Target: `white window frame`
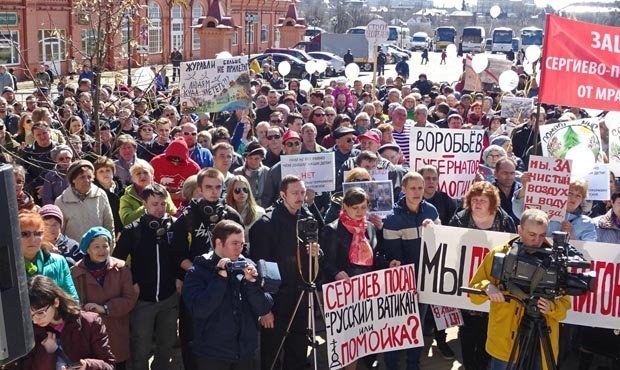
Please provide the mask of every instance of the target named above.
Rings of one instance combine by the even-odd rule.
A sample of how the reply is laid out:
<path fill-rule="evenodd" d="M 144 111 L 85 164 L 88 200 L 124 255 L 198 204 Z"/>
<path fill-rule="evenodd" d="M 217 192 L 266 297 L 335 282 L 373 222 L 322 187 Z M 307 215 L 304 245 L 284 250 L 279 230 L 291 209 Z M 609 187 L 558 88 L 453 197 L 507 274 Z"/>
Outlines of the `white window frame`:
<path fill-rule="evenodd" d="M 204 10 L 203 6 L 199 4 L 195 4 L 192 8 L 192 24 L 193 26 L 197 25 L 199 20 L 204 14 Z M 192 50 L 200 50 L 201 44 L 200 36 L 196 28 L 192 28 Z"/>
<path fill-rule="evenodd" d="M 176 4 L 171 9 L 170 13 L 171 20 L 170 24 L 171 30 L 171 50 L 174 48 L 183 49 L 184 41 L 184 25 L 183 10 L 180 5 Z M 175 36 L 180 36 L 180 43 L 175 45 L 174 42 Z M 178 30 L 174 30 L 176 26 Z"/>
<path fill-rule="evenodd" d="M 148 6 L 147 15 L 148 20 L 149 18 L 148 31 L 148 50 L 149 54 L 154 54 L 162 52 L 162 28 L 161 9 L 159 5 L 154 2 L 150 2 Z"/>
<path fill-rule="evenodd" d="M 66 59 L 66 34 L 65 30 L 49 30 L 41 29 L 38 33 L 38 37 L 40 56 L 41 61 L 63 61 Z M 59 58 L 56 60 L 54 58 L 54 51 L 53 49 L 56 44 L 58 47 L 57 53 Z M 47 55 L 47 47 L 52 47 L 52 53 L 51 58 Z"/>
<path fill-rule="evenodd" d="M 19 42 L 19 31 L 15 30 L 0 30 L 0 50 L 7 50 L 8 60 L 0 59 L 0 64 L 13 65 L 21 64 L 21 60 L 19 52 L 20 43 Z"/>
<path fill-rule="evenodd" d="M 267 24 L 263 24 L 261 25 L 260 42 L 263 43 L 267 43 L 269 39 L 269 25 Z"/>
<path fill-rule="evenodd" d="M 238 45 L 239 33 L 238 31 L 234 31 L 232 39 L 232 46 L 236 46 Z"/>
<path fill-rule="evenodd" d="M 255 32 L 254 30 L 256 23 L 254 23 L 248 24 L 246 21 L 245 36 L 245 45 L 253 45 L 254 43 Z"/>
<path fill-rule="evenodd" d="M 95 52 L 94 48 L 96 47 L 96 33 L 95 29 L 81 29 L 81 51 L 86 58 L 95 57 L 94 51 Z"/>

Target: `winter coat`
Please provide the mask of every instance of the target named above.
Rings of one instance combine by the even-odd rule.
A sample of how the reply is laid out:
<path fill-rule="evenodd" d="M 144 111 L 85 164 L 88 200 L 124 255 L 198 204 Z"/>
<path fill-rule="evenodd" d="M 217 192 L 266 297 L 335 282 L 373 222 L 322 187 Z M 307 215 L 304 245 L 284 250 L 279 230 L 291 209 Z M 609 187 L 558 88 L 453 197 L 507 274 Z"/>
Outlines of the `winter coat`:
<path fill-rule="evenodd" d="M 402 197 L 394 206 L 392 213 L 388 215 L 384 221 L 383 234 L 385 254 L 387 261 L 397 260 L 403 264 L 416 264 L 416 269 L 420 258 L 422 224 L 424 220 L 429 219 L 439 223 L 439 216 L 437 210 L 433 205 L 424 200 L 421 201 L 417 213 L 410 211 L 406 204 L 406 198 Z"/>
<path fill-rule="evenodd" d="M 265 183 L 269 169 L 266 165 L 261 165 L 257 170 L 253 170 L 249 169 L 244 166 L 236 169 L 233 172 L 234 175 L 240 175 L 246 177 L 250 184 L 252 192 L 256 201 L 259 206 L 263 206 L 261 197 L 262 197 L 265 187 Z"/>
<path fill-rule="evenodd" d="M 620 228 L 615 223 L 612 218 L 612 214 L 613 210 L 609 210 L 607 213 L 592 220 L 596 226 L 596 229 L 598 238 L 597 242 L 607 243 L 611 243 L 616 244 L 620 243 Z"/>
<path fill-rule="evenodd" d="M 75 240 L 67 237 L 66 235 L 60 234 L 54 245 L 55 250 L 64 257 L 70 268 L 78 261 L 82 259 L 84 255 L 79 248 L 79 243 Z"/>
<path fill-rule="evenodd" d="M 141 197 L 137 193 L 135 186 L 133 184 L 126 187 L 123 195 L 120 197 L 119 214 L 121 222 L 125 226 L 132 223 L 140 218 L 145 212 Z M 177 210 L 169 194 L 166 200 L 166 213 L 173 215 Z"/>
<path fill-rule="evenodd" d="M 512 299 L 508 302 L 490 302 L 489 320 L 488 324 L 486 350 L 489 355 L 502 361 L 508 361 L 521 319 L 524 313 L 524 309 L 516 300 Z M 571 306 L 570 300 L 567 295 L 552 301 L 550 314 L 544 315 L 550 331 L 549 335 L 556 363 L 558 355 L 559 333 L 559 321 L 563 320 Z M 471 280 L 469 286 L 476 289 L 485 290 L 490 283 L 499 287 L 499 282 L 491 274 L 493 260 L 495 253 L 504 253 L 508 252 L 516 238 L 502 246 L 494 248 L 486 256 Z M 470 298 L 471 302 L 478 305 L 486 302 L 488 298 L 486 295 L 479 295 L 471 294 Z M 544 359 L 542 368 L 546 368 Z M 547 243 L 545 247 L 552 248 Z"/>
<path fill-rule="evenodd" d="M 503 209 L 499 208 L 496 214 L 494 224 L 498 224 L 501 226 L 498 228 L 493 228 L 492 231 L 512 233 L 516 233 L 516 227 L 512 219 Z M 450 226 L 465 228 L 469 228 L 468 224 L 469 224 L 472 217 L 471 209 L 465 208 L 455 214 L 452 218 L 449 223 Z"/>
<path fill-rule="evenodd" d="M 87 364 L 86 370 L 114 370 L 115 359 L 109 344 L 109 338 L 101 318 L 98 314 L 90 312 L 81 312 L 77 320 L 65 322 L 65 326 L 59 336 L 65 353 L 69 360 L 74 363 L 85 359 Z M 54 353 L 49 355 L 41 343 L 47 336 L 47 331 L 54 331 L 51 327 L 44 328 L 34 325 L 35 347 L 27 356 L 24 360 L 23 367 L 24 370 L 48 370 L 55 369 L 57 357 Z"/>
<path fill-rule="evenodd" d="M 66 292 L 78 301 L 79 301 L 79 297 L 76 291 L 70 272 L 69 267 L 64 257 L 55 253 L 50 253 L 43 249 L 36 253 L 35 259 L 31 262 L 36 262 L 37 268 L 37 274 L 49 277 L 51 279 Z"/>
<path fill-rule="evenodd" d="M 153 158 L 150 163 L 153 167 L 155 171 L 154 176 L 154 181 L 164 186 L 171 194 L 181 190 L 184 182 L 187 178 L 199 172 L 201 168 L 197 163 L 190 159 L 187 145 L 183 138 L 178 138 L 171 142 L 164 153 Z M 181 158 L 181 162 L 175 166 L 167 157 L 176 157 Z M 180 199 L 174 201 L 176 207 L 180 206 L 182 200 Z"/>
<path fill-rule="evenodd" d="M 263 291 L 257 282 L 252 283 L 244 279 L 239 280 L 232 276 L 223 277 L 217 273 L 216 265 L 220 259 L 214 252 L 195 258 L 194 265 L 187 273 L 183 287 L 183 299 L 191 315 L 193 323 L 193 344 L 194 352 L 201 356 L 226 361 L 235 361 L 243 359 L 253 358 L 258 347 L 258 317 L 269 313 L 273 304 L 271 296 Z M 239 261 L 246 260 L 241 255 Z M 247 263 L 253 263 L 250 259 Z"/>
<path fill-rule="evenodd" d="M 71 274 L 83 307 L 86 303 L 95 303 L 101 305 L 107 305 L 110 314 L 101 316 L 108 333 L 110 348 L 117 362 L 127 361 L 130 357 L 130 347 L 129 314 L 135 305 L 137 300 L 138 294 L 134 289 L 130 271 L 124 261 L 111 257 L 102 287 L 89 271 L 82 260 L 71 269 Z"/>
<path fill-rule="evenodd" d="M 64 190 L 69 186 L 66 176 L 66 174 L 56 169 L 49 171 L 44 175 L 43 192 L 43 205 L 53 204 L 56 198 L 61 195 Z"/>
<path fill-rule="evenodd" d="M 122 229 L 124 225 L 121 221 L 120 216 L 120 197 L 124 191 L 124 187 L 118 178 L 114 178 L 114 190 L 106 189 L 95 180 L 93 183 L 104 191 L 108 199 L 112 212 L 114 220 L 114 227 L 116 232 L 119 233 Z"/>
<path fill-rule="evenodd" d="M 92 227 L 97 226 L 102 226 L 109 230 L 112 235 L 114 235 L 114 221 L 110 205 L 104 191 L 92 183 L 91 187 L 86 194 L 86 198 L 82 201 L 75 195 L 72 187 L 68 187 L 55 201 L 55 205 L 59 207 L 63 213 L 64 219 L 62 229 L 62 233 L 75 240 L 80 240 L 85 232 Z"/>

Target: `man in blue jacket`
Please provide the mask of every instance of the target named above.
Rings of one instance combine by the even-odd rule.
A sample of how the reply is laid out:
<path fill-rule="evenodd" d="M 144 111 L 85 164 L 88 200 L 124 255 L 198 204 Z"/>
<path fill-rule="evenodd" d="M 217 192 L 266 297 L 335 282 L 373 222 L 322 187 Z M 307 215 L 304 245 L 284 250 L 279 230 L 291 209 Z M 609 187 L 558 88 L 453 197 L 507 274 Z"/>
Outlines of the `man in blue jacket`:
<path fill-rule="evenodd" d="M 198 367 L 219 370 L 256 369 L 254 359 L 258 344 L 258 318 L 270 312 L 273 302 L 271 296 L 262 290 L 257 280 L 257 269 L 252 261 L 243 257 L 241 252 L 245 243 L 243 227 L 234 221 L 222 220 L 213 229 L 214 250 L 195 259 L 193 267 L 187 272 L 183 288 L 183 298 L 192 315 L 194 330 L 193 350 L 196 356 Z"/>
<path fill-rule="evenodd" d="M 422 228 L 432 223 L 440 224 L 439 215 L 436 208 L 424 199 L 424 177 L 417 172 L 409 172 L 403 177 L 401 190 L 405 195 L 395 205 L 393 210 L 384 221 L 383 232 L 385 255 L 387 261 L 390 261 L 390 267 L 394 267 L 407 264 L 414 264 L 417 272 L 418 268 L 421 246 L 421 238 Z M 418 370 L 421 351 L 423 347 L 407 349 L 407 370 Z M 400 351 L 385 352 L 384 358 L 388 370 L 397 370 Z M 424 323 L 424 318 L 428 305 L 419 304 L 420 321 Z"/>

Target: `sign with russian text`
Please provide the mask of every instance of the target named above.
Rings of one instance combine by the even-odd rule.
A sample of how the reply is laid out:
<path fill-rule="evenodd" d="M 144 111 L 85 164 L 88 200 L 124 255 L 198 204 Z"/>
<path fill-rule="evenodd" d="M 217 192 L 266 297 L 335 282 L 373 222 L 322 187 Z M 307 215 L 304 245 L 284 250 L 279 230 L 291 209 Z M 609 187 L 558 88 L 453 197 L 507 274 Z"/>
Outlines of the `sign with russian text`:
<path fill-rule="evenodd" d="M 573 106 L 604 110 L 616 110 L 620 102 L 620 28 L 575 21 L 548 14 L 546 19 L 545 36 L 540 82 L 539 101 L 545 103 L 566 106 Z"/>
<path fill-rule="evenodd" d="M 438 168 L 439 176 L 439 190 L 447 193 L 450 197 L 457 198 L 462 197 L 473 183 L 479 167 L 484 130 L 444 129 L 440 130 L 416 127 L 412 127 L 410 138 L 410 163 L 412 170 L 416 171 L 425 165 L 431 164 Z"/>
<path fill-rule="evenodd" d="M 460 326 L 464 324 L 462 315 L 460 310 L 456 308 L 443 306 L 430 305 L 431 311 L 432 312 L 436 327 L 437 330 L 444 330 L 451 327 Z"/>
<path fill-rule="evenodd" d="M 418 304 L 416 292 L 415 266 L 411 264 L 354 276 L 347 280 L 340 280 L 323 285 L 323 292 L 327 338 L 328 369 L 339 369 L 362 357 L 372 354 L 423 346 L 422 324 L 419 318 Z"/>
<path fill-rule="evenodd" d="M 307 189 L 311 189 L 316 192 L 335 191 L 335 161 L 334 152 L 325 152 L 323 153 L 292 155 L 285 155 L 281 156 L 281 172 L 282 178 L 288 175 L 294 175 L 300 177 L 304 182 Z"/>
<path fill-rule="evenodd" d="M 591 152 L 594 157 L 594 162 L 602 162 L 601 151 L 602 143 L 600 135 L 598 118 L 587 118 L 578 120 L 560 122 L 553 124 L 543 125 L 539 126 L 541 144 L 543 152 L 543 156 L 559 158 L 579 158 L 585 161 L 588 159 L 582 157 L 581 154 Z"/>
<path fill-rule="evenodd" d="M 611 195 L 610 192 L 610 180 L 609 165 L 601 163 L 596 163 L 588 175 L 587 179 L 588 183 L 588 193 L 587 200 L 598 200 L 603 201 L 610 200 Z"/>
<path fill-rule="evenodd" d="M 186 112 L 211 112 L 232 111 L 250 108 L 252 101 L 250 82 L 248 60 L 247 56 L 230 58 L 202 60 L 181 63 L 180 78 L 180 95 L 181 111 Z"/>
<path fill-rule="evenodd" d="M 431 225 L 423 229 L 422 238 L 422 248 L 420 256 L 417 284 L 420 302 L 464 309 L 488 312 L 490 304 L 475 305 L 469 300 L 468 295 L 460 292 L 458 287 L 467 286 L 485 257 L 492 247 L 503 245 L 518 235 L 444 226 Z M 578 297 L 571 297 L 572 308 L 568 313 L 565 323 L 606 328 L 620 328 L 620 248 L 614 244 L 592 242 L 570 241 L 591 263 L 591 268 L 597 275 L 594 291 Z M 576 268 L 572 272 L 579 272 Z"/>
<path fill-rule="evenodd" d="M 571 170 L 571 161 L 565 159 L 536 156 L 530 156 L 529 162 L 528 173 L 530 180 L 526 185 L 523 210 L 532 208 L 541 210 L 548 214 L 550 220 L 563 221 L 565 217 L 570 182 Z"/>
<path fill-rule="evenodd" d="M 488 61 L 488 65 L 486 69 L 479 74 L 474 71 L 472 67 L 472 54 L 465 55 L 465 75 L 464 90 L 471 91 L 484 91 L 486 87 L 482 85 L 487 85 L 488 90 L 492 89 L 494 85 L 498 84 L 499 76 L 505 71 L 510 70 L 512 66 L 512 62 L 502 57 L 487 55 Z"/>
<path fill-rule="evenodd" d="M 609 167 L 610 171 L 614 172 L 614 176 L 620 176 L 620 122 L 609 122 L 606 118 L 606 125 L 608 129 L 609 134 L 608 153 L 609 163 Z"/>

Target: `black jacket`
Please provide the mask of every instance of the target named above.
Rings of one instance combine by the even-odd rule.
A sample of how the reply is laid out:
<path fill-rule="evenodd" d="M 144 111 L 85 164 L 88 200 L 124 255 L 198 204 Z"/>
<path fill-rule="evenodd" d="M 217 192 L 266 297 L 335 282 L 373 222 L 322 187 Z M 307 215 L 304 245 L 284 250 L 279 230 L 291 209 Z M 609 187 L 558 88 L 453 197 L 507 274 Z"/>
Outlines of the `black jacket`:
<path fill-rule="evenodd" d="M 434 195 L 429 199 L 424 198 L 428 202 L 435 206 L 439 214 L 439 217 L 442 225 L 448 225 L 456 210 L 456 201 L 450 197 L 446 192 L 436 191 Z"/>
<path fill-rule="evenodd" d="M 256 261 L 262 259 L 272 262 L 277 262 L 282 281 L 278 294 L 274 296 L 274 314 L 290 316 L 303 283 L 299 270 L 297 258 L 297 223 L 300 218 L 313 217 L 319 222 L 319 235 L 323 226 L 323 222 L 315 206 L 312 206 L 312 212 L 304 206 L 297 214 L 291 214 L 280 199 L 276 202 L 275 206 L 257 221 L 250 230 L 249 236 L 251 248 L 250 257 Z M 300 264 L 304 277 L 308 278 L 308 256 L 303 245 L 299 252 L 301 259 Z"/>
<path fill-rule="evenodd" d="M 516 233 L 516 227 L 512 219 L 503 209 L 499 208 L 496 214 L 496 219 L 499 224 L 499 228 L 494 227 L 492 231 L 514 233 Z M 467 208 L 456 213 L 452 218 L 449 224 L 449 226 L 468 228 L 469 221 L 471 218 L 471 210 Z"/>
<path fill-rule="evenodd" d="M 373 266 L 358 266 L 354 265 L 349 262 L 349 248 L 353 236 L 338 219 L 323 228 L 320 245 L 324 253 L 322 268 L 330 282 L 333 281 L 336 274 L 344 270 L 350 277 L 361 273 L 373 271 Z M 365 234 L 374 252 L 376 252 L 379 245 L 379 239 L 374 225 L 367 221 L 366 231 Z M 374 267 L 379 268 L 385 267 L 374 263 Z M 372 262 L 379 262 L 375 257 Z"/>
<path fill-rule="evenodd" d="M 258 317 L 269 313 L 273 304 L 271 296 L 263 291 L 257 282 L 251 283 L 244 279 L 240 281 L 233 276 L 223 277 L 217 273 L 216 265 L 220 259 L 215 253 L 211 252 L 205 255 L 197 257 L 193 266 L 187 273 L 183 287 L 183 299 L 191 314 L 193 325 L 193 350 L 200 356 L 228 361 L 253 358 L 258 346 Z M 242 255 L 237 261 L 244 260 Z"/>
<path fill-rule="evenodd" d="M 133 282 L 138 284 L 140 289 L 139 300 L 151 302 L 161 302 L 176 292 L 175 281 L 177 274 L 177 268 L 174 257 L 174 249 L 171 243 L 171 233 L 172 219 L 168 217 L 163 219 L 158 226 L 150 222 L 158 220 L 149 215 L 145 215 L 124 228 L 113 252 L 112 256 L 124 260 L 131 255 L 131 269 Z M 156 234 L 159 229 L 163 229 L 163 234 L 158 238 Z"/>

